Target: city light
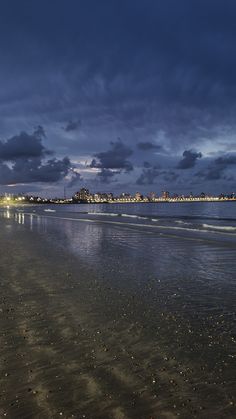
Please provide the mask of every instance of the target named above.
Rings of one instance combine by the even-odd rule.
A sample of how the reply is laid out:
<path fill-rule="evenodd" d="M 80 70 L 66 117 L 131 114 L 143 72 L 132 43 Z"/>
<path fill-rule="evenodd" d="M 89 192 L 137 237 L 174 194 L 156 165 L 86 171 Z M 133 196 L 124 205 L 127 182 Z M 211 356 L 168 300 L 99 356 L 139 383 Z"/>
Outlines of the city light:
<path fill-rule="evenodd" d="M 173 203 L 196 202 L 213 202 L 236 201 L 236 193 L 215 195 L 209 194 L 202 192 L 198 195 L 194 195 L 191 193 L 187 195 L 181 194 L 171 193 L 168 191 L 164 191 L 159 195 L 154 192 L 151 192 L 144 196 L 141 192 L 136 192 L 134 195 L 127 192 L 122 192 L 120 195 L 116 196 L 111 192 L 98 192 L 92 193 L 86 188 L 82 188 L 70 198 L 45 198 L 38 196 L 31 196 L 19 194 L 20 195 L 8 195 L 0 196 L 0 204 L 5 205 L 10 205 L 43 204 L 79 204 L 88 203 L 86 204 L 107 203 L 111 204 L 116 203 Z"/>

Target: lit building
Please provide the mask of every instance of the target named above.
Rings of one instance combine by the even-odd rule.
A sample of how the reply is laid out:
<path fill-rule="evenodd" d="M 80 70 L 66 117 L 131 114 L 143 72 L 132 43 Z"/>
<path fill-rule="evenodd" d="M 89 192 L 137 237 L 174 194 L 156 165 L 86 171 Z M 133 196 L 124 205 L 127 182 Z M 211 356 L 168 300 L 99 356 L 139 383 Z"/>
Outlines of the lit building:
<path fill-rule="evenodd" d="M 114 197 L 113 193 L 109 192 L 111 193 L 107 193 L 107 196 L 108 200 L 113 200 L 114 198 Z"/>
<path fill-rule="evenodd" d="M 134 197 L 136 201 L 141 201 L 143 198 L 142 194 L 140 192 L 136 192 L 135 197 Z"/>
<path fill-rule="evenodd" d="M 85 188 L 81 188 L 80 191 L 75 193 L 74 198 L 75 200 L 85 202 L 89 200 L 90 199 L 90 195 L 89 190 Z"/>
<path fill-rule="evenodd" d="M 163 191 L 162 194 L 162 199 L 164 200 L 168 200 L 170 197 L 170 193 L 167 191 Z"/>
<path fill-rule="evenodd" d="M 156 193 L 154 192 L 150 192 L 148 196 L 148 197 L 150 201 L 154 201 L 156 198 Z"/>

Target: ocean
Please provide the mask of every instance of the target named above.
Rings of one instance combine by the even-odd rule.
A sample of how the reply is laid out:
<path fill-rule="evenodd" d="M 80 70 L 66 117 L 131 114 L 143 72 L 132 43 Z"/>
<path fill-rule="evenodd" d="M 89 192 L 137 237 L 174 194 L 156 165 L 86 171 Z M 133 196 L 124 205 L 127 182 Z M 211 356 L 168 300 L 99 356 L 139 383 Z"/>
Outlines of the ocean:
<path fill-rule="evenodd" d="M 1 307 L 2 319 L 1 336 L 4 349 L 0 358 L 2 365 L 0 414 L 12 417 L 41 417 L 138 419 L 163 418 L 236 418 L 236 202 L 194 203 L 39 205 L 0 208 L 2 291 Z"/>

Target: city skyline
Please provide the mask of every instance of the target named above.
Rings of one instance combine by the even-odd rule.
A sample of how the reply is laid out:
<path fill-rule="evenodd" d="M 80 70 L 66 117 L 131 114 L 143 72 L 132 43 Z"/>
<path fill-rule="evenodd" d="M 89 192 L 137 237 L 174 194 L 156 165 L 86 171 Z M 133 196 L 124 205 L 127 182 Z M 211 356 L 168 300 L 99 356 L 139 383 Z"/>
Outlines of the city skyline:
<path fill-rule="evenodd" d="M 236 125 L 235 121 L 236 99 L 235 19 L 236 15 L 236 3 L 230 0 L 225 5 L 219 0 L 215 0 L 213 9 L 211 0 L 192 1 L 182 0 L 180 4 L 173 0 L 163 1 L 150 0 L 120 1 L 111 0 L 95 1 L 71 0 L 69 8 L 66 0 L 58 0 L 56 7 L 50 2 L 23 1 L 3 3 L 0 8 L 0 46 L 1 62 L 0 81 L 1 85 L 0 104 L 1 115 L 0 130 L 0 184 L 2 193 L 43 193 L 47 196 L 59 194 L 64 186 L 71 192 L 85 184 L 91 189 L 108 191 L 111 187 L 118 194 L 127 189 L 134 193 L 139 187 L 146 193 L 151 189 L 173 189 L 178 193 L 205 189 L 213 194 L 223 190 L 229 193 L 234 190 L 236 174 Z"/>
<path fill-rule="evenodd" d="M 71 196 L 66 196 L 66 192 L 64 190 L 64 196 L 52 197 L 25 195 L 21 193 L 16 195 L 8 194 L 0 195 L 0 201 L 3 205 L 33 203 L 42 204 L 49 203 L 58 204 L 67 204 L 90 203 L 94 204 L 99 203 L 135 203 L 174 202 L 189 202 L 210 201 L 214 202 L 227 201 L 236 201 L 236 195 L 233 191 L 231 194 L 222 193 L 215 195 L 203 192 L 199 194 L 194 194 L 191 192 L 188 194 L 178 194 L 174 192 L 164 191 L 158 194 L 157 192 L 149 192 L 147 195 L 138 191 L 134 194 L 126 191 L 118 195 L 113 192 L 92 192 L 88 189 L 83 187 Z"/>

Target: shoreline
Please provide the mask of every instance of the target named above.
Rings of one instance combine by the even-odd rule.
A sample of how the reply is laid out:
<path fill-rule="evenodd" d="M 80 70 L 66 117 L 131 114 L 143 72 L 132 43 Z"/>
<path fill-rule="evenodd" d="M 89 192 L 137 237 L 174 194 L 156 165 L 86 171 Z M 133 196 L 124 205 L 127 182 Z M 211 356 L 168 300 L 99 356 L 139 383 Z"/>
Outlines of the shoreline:
<path fill-rule="evenodd" d="M 39 202 L 31 202 L 23 203 L 15 202 L 17 203 L 9 202 L 4 202 L 6 203 L 0 202 L 0 207 L 17 207 L 22 206 L 22 207 L 26 206 L 51 205 L 106 205 L 113 204 L 111 205 L 120 204 L 126 205 L 129 204 L 172 204 L 179 203 L 183 204 L 188 203 L 217 203 L 232 202 L 236 202 L 236 198 L 218 199 L 212 199 L 186 199 L 174 200 L 176 199 L 162 200 L 150 201 L 146 200 L 134 201 L 124 201 L 120 200 L 110 201 L 103 201 L 97 202 L 89 201 L 73 202 L 69 201 L 61 202 L 50 201 L 46 202 L 41 201 Z"/>

